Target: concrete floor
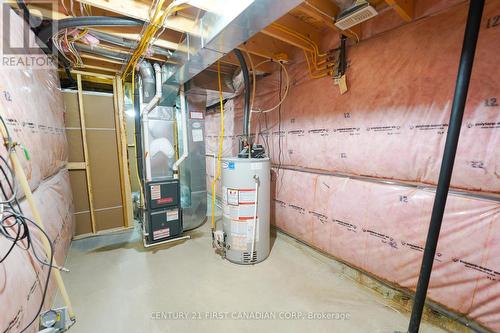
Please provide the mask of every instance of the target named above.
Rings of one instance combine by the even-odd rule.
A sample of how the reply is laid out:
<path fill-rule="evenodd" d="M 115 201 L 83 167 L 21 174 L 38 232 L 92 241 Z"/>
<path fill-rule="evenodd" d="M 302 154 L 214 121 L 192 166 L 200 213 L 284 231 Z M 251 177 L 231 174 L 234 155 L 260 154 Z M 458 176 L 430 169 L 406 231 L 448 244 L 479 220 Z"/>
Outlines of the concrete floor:
<path fill-rule="evenodd" d="M 72 272 L 64 275 L 78 321 L 69 332 L 76 333 L 105 332 L 150 333 L 165 332 L 330 332 L 391 333 L 406 330 L 409 316 L 388 305 L 381 296 L 343 275 L 337 262 L 282 234 L 275 235 L 270 258 L 254 266 L 240 266 L 221 259 L 212 249 L 208 223 L 191 233 L 193 239 L 145 251 L 136 231 L 96 237 L 74 241 L 66 265 Z M 329 315 L 331 319 L 296 319 L 303 315 Z M 425 323 L 420 332 L 446 332 Z"/>

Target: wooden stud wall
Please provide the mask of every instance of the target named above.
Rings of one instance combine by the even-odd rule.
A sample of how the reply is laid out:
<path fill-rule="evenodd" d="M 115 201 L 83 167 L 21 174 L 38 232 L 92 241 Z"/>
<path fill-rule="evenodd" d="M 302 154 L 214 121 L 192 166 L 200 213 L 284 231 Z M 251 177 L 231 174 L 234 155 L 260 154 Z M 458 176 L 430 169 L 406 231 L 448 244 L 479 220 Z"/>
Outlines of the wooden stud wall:
<path fill-rule="evenodd" d="M 127 157 L 127 148 L 123 92 L 123 84 L 119 77 L 75 71 L 78 87 L 75 98 L 72 94 L 65 97 L 67 107 L 66 122 L 70 152 L 70 161 L 67 166 L 69 170 L 74 194 L 77 225 L 77 235 L 101 233 L 113 229 L 127 228 L 133 225 L 132 201 L 131 195 L 129 169 Z M 113 87 L 114 95 L 100 96 L 96 93 L 92 99 L 92 94 L 82 91 L 82 76 L 93 77 L 108 81 Z M 118 192 L 112 188 L 119 182 Z M 102 112 L 111 106 L 112 112 Z M 115 214 L 120 210 L 119 218 Z M 110 130 L 115 132 L 110 136 Z"/>

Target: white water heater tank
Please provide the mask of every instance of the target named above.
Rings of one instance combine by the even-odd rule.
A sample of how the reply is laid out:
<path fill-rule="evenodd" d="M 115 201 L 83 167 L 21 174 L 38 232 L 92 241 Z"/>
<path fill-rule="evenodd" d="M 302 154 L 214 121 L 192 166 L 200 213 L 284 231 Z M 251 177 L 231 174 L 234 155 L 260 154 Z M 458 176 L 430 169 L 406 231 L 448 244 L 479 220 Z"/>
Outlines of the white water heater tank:
<path fill-rule="evenodd" d="M 254 264 L 262 261 L 268 257 L 270 249 L 270 158 L 222 158 L 222 186 L 223 208 L 223 229 L 225 236 L 226 251 L 225 256 L 229 261 L 240 264 Z"/>

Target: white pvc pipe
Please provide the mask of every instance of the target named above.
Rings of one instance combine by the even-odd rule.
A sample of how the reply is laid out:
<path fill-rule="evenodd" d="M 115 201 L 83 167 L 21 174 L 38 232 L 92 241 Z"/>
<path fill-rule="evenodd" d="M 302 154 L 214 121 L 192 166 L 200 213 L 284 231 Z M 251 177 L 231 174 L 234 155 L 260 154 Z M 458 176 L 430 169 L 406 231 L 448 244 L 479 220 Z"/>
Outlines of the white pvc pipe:
<path fill-rule="evenodd" d="M 154 65 L 156 86 L 156 90 L 155 95 L 147 105 L 143 108 L 141 113 L 143 129 L 143 146 L 145 150 L 144 152 L 145 166 L 145 177 L 147 181 L 152 181 L 151 170 L 151 155 L 149 149 L 149 113 L 156 107 L 160 100 L 162 95 L 162 78 L 161 67 L 155 63 Z"/>
<path fill-rule="evenodd" d="M 145 238 L 143 238 L 143 244 L 145 248 L 149 248 L 173 242 L 187 239 L 191 239 L 191 236 L 189 235 L 185 235 L 187 236 L 183 236 L 176 238 L 170 239 L 163 241 L 155 243 L 149 244 L 146 243 Z"/>
<path fill-rule="evenodd" d="M 253 225 L 253 235 L 251 248 L 250 257 L 250 261 L 254 260 L 253 259 L 253 255 L 255 247 L 256 238 L 257 222 L 258 199 L 259 182 L 259 178 L 255 176 L 254 175 L 255 183 L 255 201 Z"/>
<path fill-rule="evenodd" d="M 181 114 L 182 132 L 183 152 L 179 159 L 174 163 L 173 168 L 174 174 L 177 179 L 178 177 L 177 171 L 180 165 L 188 156 L 188 144 L 187 123 L 187 119 L 186 115 L 187 111 L 185 99 L 184 85 L 180 85 L 180 104 Z"/>

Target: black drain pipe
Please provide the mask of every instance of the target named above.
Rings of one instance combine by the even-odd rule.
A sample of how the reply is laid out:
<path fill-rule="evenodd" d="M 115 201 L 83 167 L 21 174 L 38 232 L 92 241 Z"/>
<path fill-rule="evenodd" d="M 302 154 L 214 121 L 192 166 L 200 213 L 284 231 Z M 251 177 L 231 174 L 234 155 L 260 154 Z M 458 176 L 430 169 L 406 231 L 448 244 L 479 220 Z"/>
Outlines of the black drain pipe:
<path fill-rule="evenodd" d="M 428 232 L 411 316 L 408 331 L 408 333 L 418 333 L 435 255 L 441 226 L 451 179 L 466 101 L 473 64 L 477 41 L 479 33 L 484 5 L 484 0 L 470 0 L 469 11 L 466 26 L 456 85 L 448 130 L 435 198 Z"/>
<path fill-rule="evenodd" d="M 242 53 L 239 49 L 235 49 L 234 52 L 238 59 L 243 74 L 244 82 L 244 101 L 243 134 L 243 140 L 246 140 L 246 142 L 249 142 L 249 127 L 250 111 L 251 113 L 250 106 L 250 81 L 248 68 L 246 62 Z"/>

